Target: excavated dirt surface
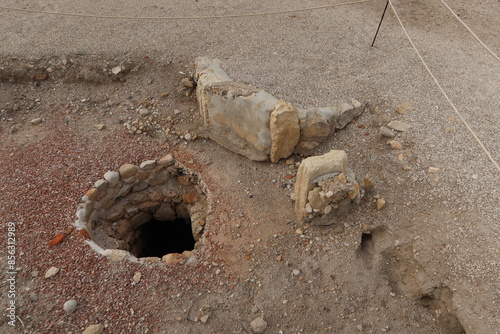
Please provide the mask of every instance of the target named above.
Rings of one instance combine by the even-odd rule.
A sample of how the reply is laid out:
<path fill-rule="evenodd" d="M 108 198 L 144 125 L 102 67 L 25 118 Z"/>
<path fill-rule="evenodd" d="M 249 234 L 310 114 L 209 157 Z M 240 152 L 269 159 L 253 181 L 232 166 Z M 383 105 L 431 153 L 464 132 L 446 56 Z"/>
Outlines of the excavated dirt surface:
<path fill-rule="evenodd" d="M 0 333 L 80 333 L 91 324 L 103 324 L 105 333 L 252 333 L 250 322 L 260 316 L 268 323 L 264 333 L 498 333 L 500 321 L 499 173 L 435 88 L 408 45 L 393 16 L 389 13 L 376 48 L 360 47 L 370 43 L 385 1 L 375 1 L 369 5 L 335 11 L 335 18 L 342 17 L 349 22 L 340 25 L 323 11 L 286 15 L 282 21 L 262 17 L 255 36 L 253 17 L 240 21 L 241 27 L 220 22 L 177 23 L 164 30 L 161 23 L 143 23 L 153 30 L 120 25 L 106 31 L 106 22 L 80 27 L 77 21 L 35 15 L 26 23 L 1 11 L 4 49 L 0 61 L 0 180 L 0 219 L 2 246 L 0 268 L 8 268 L 7 238 L 9 222 L 15 222 L 16 252 L 16 327 L 10 326 L 5 310 L 0 320 Z M 194 58 L 200 54 L 223 58 L 223 66 L 234 80 L 249 83 L 303 107 L 335 105 L 352 97 L 368 103 L 365 113 L 318 148 L 317 155 L 339 148 L 347 151 L 350 166 L 360 180 L 370 177 L 375 186 L 349 216 L 336 225 L 320 227 L 297 224 L 291 200 L 299 156 L 293 156 L 293 163 L 257 163 L 228 151 L 208 139 L 193 92 L 182 85 L 180 80 L 193 74 Z M 77 204 L 88 189 L 109 170 L 118 170 L 120 165 L 158 158 L 168 153 L 200 176 L 210 191 L 210 213 L 206 228 L 206 245 L 188 265 L 154 265 L 110 261 L 94 252 L 73 226 Z M 412 1 L 401 4 L 402 12 L 426 58 L 495 159 L 499 161 L 498 120 L 498 64 L 467 35 L 455 33 L 459 26 L 440 6 Z M 498 47 L 498 18 L 493 16 L 499 2 L 452 2 L 489 46 Z M 378 135 L 379 127 L 397 119 L 413 127 L 395 135 L 403 150 L 395 150 Z M 256 9 L 199 2 L 194 6 L 207 6 L 197 14 L 225 14 Z M 0 302 L 4 311 L 10 303 L 9 280 L 2 280 Z M 78 308 L 67 316 L 62 306 L 69 299 L 78 300 Z M 126 124 L 143 122 L 142 134 L 131 134 Z M 144 6 L 145 15 L 162 15 L 164 8 Z M 60 244 L 48 246 L 58 232 L 66 235 Z M 161 35 L 172 50 L 167 53 L 155 38 Z M 90 39 L 76 36 L 80 28 L 92 31 Z M 377 211 L 376 198 L 385 198 L 387 207 Z M 51 266 L 61 269 L 50 279 L 44 276 Z M 62 44 L 51 39 L 66 30 Z M 310 38 L 297 38 L 293 32 L 309 33 Z M 38 40 L 39 25 L 48 29 Z M 118 33 L 132 28 L 138 35 Z M 70 11 L 67 7 L 41 8 Z M 72 44 L 72 52 L 60 46 Z M 191 142 L 182 138 L 190 132 Z M 119 65 L 121 73 L 111 73 Z M 140 271 L 140 281 L 132 279 Z"/>

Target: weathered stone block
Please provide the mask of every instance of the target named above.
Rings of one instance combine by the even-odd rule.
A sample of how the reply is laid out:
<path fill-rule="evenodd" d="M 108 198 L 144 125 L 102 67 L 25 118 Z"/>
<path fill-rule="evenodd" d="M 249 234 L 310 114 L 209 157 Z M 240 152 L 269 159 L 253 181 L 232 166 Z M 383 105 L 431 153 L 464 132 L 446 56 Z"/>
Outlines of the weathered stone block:
<path fill-rule="evenodd" d="M 207 97 L 208 101 L 207 106 L 209 121 L 209 132 L 210 138 L 222 146 L 234 152 L 247 157 L 252 160 L 261 161 L 267 161 L 271 150 L 270 121 L 270 116 L 275 107 L 278 102 L 276 98 L 264 91 L 248 86 L 232 82 L 223 82 L 225 83 L 212 84 L 207 90 Z"/>
<path fill-rule="evenodd" d="M 340 173 L 344 173 L 347 168 L 347 154 L 343 151 L 333 150 L 322 156 L 311 157 L 303 160 L 299 167 L 297 175 L 297 180 L 295 186 L 295 200 L 296 198 L 295 209 L 298 221 L 302 221 L 307 214 L 306 209 L 306 205 L 308 202 L 308 195 L 310 191 L 314 189 L 315 185 L 314 180 L 319 177 L 328 174 L 337 172 Z"/>
<path fill-rule="evenodd" d="M 284 101 L 279 101 L 271 115 L 270 120 L 271 146 L 270 158 L 271 162 L 276 163 L 282 158 L 286 158 L 292 154 L 299 140 L 300 134 L 299 120 L 297 114 L 296 108 Z"/>
<path fill-rule="evenodd" d="M 209 97 L 206 90 L 213 84 L 232 80 L 220 67 L 220 60 L 216 59 L 210 59 L 207 57 L 198 57 L 195 62 L 195 66 L 196 70 L 195 77 L 197 84 L 196 92 L 201 115 L 203 116 L 204 122 L 207 125 L 210 121 L 208 115 L 208 105 Z"/>

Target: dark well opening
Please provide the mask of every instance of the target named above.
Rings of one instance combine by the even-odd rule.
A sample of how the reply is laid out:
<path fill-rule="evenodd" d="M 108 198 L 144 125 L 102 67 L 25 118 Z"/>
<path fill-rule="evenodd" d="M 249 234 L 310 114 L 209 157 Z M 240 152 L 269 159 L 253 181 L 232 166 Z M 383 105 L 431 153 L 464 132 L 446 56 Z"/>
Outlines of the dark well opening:
<path fill-rule="evenodd" d="M 174 220 L 162 221 L 152 219 L 138 228 L 138 233 L 134 243 L 131 248 L 131 252 L 137 257 L 161 257 L 170 253 L 181 253 L 186 250 L 190 251 L 194 249 L 195 241 L 192 234 L 191 221 L 189 218 L 178 218 Z"/>

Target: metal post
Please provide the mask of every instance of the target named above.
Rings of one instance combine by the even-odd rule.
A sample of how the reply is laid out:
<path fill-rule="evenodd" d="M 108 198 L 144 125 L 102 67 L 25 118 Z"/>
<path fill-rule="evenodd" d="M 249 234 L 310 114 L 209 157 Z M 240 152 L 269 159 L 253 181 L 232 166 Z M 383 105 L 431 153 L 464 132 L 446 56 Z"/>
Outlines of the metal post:
<path fill-rule="evenodd" d="M 375 35 L 373 41 L 371 45 L 371 47 L 373 47 L 379 31 L 383 20 L 389 4 L 389 0 L 386 3 L 385 8 L 384 10 L 379 24 Z"/>

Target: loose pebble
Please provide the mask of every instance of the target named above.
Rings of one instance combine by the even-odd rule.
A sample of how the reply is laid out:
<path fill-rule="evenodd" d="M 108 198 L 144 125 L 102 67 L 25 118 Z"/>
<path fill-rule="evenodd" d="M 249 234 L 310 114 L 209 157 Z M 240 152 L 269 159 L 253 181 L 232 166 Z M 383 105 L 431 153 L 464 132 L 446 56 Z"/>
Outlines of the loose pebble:
<path fill-rule="evenodd" d="M 37 125 L 41 123 L 42 123 L 43 119 L 41 118 L 36 118 L 34 119 L 33 119 L 29 122 L 33 125 Z"/>
<path fill-rule="evenodd" d="M 135 282 L 139 282 L 141 280 L 142 274 L 140 272 L 136 272 L 133 277 L 133 281 Z"/>
<path fill-rule="evenodd" d="M 139 111 L 139 115 L 144 117 L 150 115 L 151 113 L 151 111 L 147 109 L 140 109 Z"/>
<path fill-rule="evenodd" d="M 379 135 L 382 137 L 394 138 L 395 137 L 395 133 L 390 129 L 384 126 L 383 126 L 379 128 Z"/>
<path fill-rule="evenodd" d="M 399 142 L 395 140 L 391 140 L 386 143 L 390 145 L 392 149 L 397 150 L 403 150 L 403 146 Z"/>
<path fill-rule="evenodd" d="M 45 274 L 45 278 L 49 278 L 55 276 L 60 270 L 60 269 L 56 267 L 52 267 L 50 268 L 49 268 Z"/>
<path fill-rule="evenodd" d="M 382 210 L 386 205 L 386 200 L 382 198 L 381 198 L 379 199 L 378 199 L 376 203 L 377 207 L 378 210 Z"/>
<path fill-rule="evenodd" d="M 440 172 L 440 168 L 433 167 L 429 167 L 428 170 L 429 173 L 436 173 Z"/>
<path fill-rule="evenodd" d="M 411 125 L 408 124 L 400 121 L 392 121 L 387 124 L 388 129 L 389 128 L 400 132 L 403 132 L 411 128 Z"/>
<path fill-rule="evenodd" d="M 100 334 L 103 332 L 104 328 L 105 327 L 101 324 L 95 324 L 87 327 L 82 333 L 83 334 Z"/>
<path fill-rule="evenodd" d="M 259 317 L 257 318 L 255 318 L 250 324 L 251 328 L 254 333 L 263 333 L 267 327 L 267 323 L 263 318 Z"/>
<path fill-rule="evenodd" d="M 76 300 L 72 299 L 65 302 L 63 308 L 66 313 L 69 314 L 75 311 L 78 305 L 78 303 Z"/>

